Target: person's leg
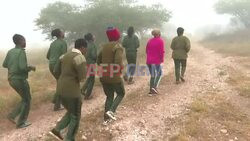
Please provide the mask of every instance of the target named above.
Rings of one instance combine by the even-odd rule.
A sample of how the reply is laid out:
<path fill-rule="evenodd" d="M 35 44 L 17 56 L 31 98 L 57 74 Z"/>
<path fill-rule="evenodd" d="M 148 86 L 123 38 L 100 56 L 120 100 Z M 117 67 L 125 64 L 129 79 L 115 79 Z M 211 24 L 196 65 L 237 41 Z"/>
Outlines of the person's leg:
<path fill-rule="evenodd" d="M 127 63 L 128 63 L 126 68 L 126 72 L 125 72 L 123 77 L 124 81 L 126 81 L 127 82 L 129 78 L 129 69 L 130 71 L 129 60 L 127 52 L 126 55 Z"/>
<path fill-rule="evenodd" d="M 49 70 L 51 74 L 52 74 L 55 79 L 56 79 L 56 78 L 53 71 L 54 71 L 54 66 L 56 65 L 52 64 L 49 64 Z M 54 103 L 55 105 L 56 101 L 56 96 L 55 98 L 56 93 L 55 91 L 52 101 L 52 103 Z"/>
<path fill-rule="evenodd" d="M 180 80 L 180 60 L 178 59 L 174 59 L 175 69 L 176 82 L 179 82 Z"/>
<path fill-rule="evenodd" d="M 156 68 L 156 77 L 155 81 L 154 88 L 157 88 L 160 82 L 162 75 L 162 69 L 161 65 L 157 65 Z"/>
<path fill-rule="evenodd" d="M 54 111 L 57 111 L 62 110 L 61 103 L 61 98 L 59 94 L 57 92 L 54 97 L 55 97 Z"/>
<path fill-rule="evenodd" d="M 62 97 L 61 100 L 62 98 L 62 104 L 67 111 L 66 113 L 61 120 L 57 123 L 55 128 L 57 132 L 58 131 L 59 132 L 67 127 L 70 121 L 70 116 L 69 107 L 69 103 L 67 98 Z"/>
<path fill-rule="evenodd" d="M 8 118 L 13 122 L 20 113 L 22 109 L 23 103 L 21 102 L 23 101 L 19 102 L 15 108 L 9 113 Z M 22 80 L 10 80 L 9 83 L 12 88 L 16 91 L 18 95 L 22 98 L 22 96 L 21 96 L 23 92 L 23 91 L 21 87 L 21 83 L 23 82 L 19 82 Z"/>
<path fill-rule="evenodd" d="M 110 109 L 110 112 L 111 110 L 114 114 L 115 113 L 117 108 L 123 99 L 125 95 L 125 91 L 123 82 L 119 83 L 114 85 L 115 91 L 117 94 L 117 95 Z"/>
<path fill-rule="evenodd" d="M 181 62 L 181 68 L 182 66 L 181 71 L 181 78 L 183 82 L 183 80 L 186 81 L 184 79 L 186 70 L 187 60 L 186 59 L 182 59 Z"/>
<path fill-rule="evenodd" d="M 30 108 L 31 99 L 30 88 L 29 84 L 27 80 L 23 80 L 22 84 L 19 85 L 22 87 L 22 93 L 20 93 L 20 95 L 22 98 L 22 110 L 21 110 L 19 118 L 17 124 L 17 128 L 20 128 L 25 127 L 30 125 L 30 123 L 27 123 L 27 119 L 29 114 Z"/>
<path fill-rule="evenodd" d="M 81 109 L 82 103 L 81 98 L 74 98 L 72 99 L 71 99 L 69 111 L 70 115 L 70 122 L 68 127 L 68 131 L 66 136 L 66 140 L 71 141 L 75 141 L 75 138 L 79 128 L 81 116 Z"/>
<path fill-rule="evenodd" d="M 132 83 L 133 82 L 133 78 L 136 70 L 136 60 L 137 58 L 136 53 L 131 53 L 129 56 L 128 63 L 130 67 L 129 68 L 129 82 Z"/>
<path fill-rule="evenodd" d="M 62 110 L 61 109 L 61 102 L 62 104 L 60 96 L 56 91 L 53 98 L 54 107 L 54 111 Z M 49 67 L 49 69 L 51 73 L 54 77 L 56 80 L 56 77 L 54 73 L 54 70 L 55 64 L 50 64 Z M 56 81 L 57 83 L 57 80 Z"/>
<path fill-rule="evenodd" d="M 154 87 L 155 79 L 155 73 L 154 66 L 152 65 L 148 65 L 148 68 L 151 76 L 150 81 L 150 90 Z"/>
<path fill-rule="evenodd" d="M 114 96 L 114 89 L 112 84 L 108 84 L 102 83 L 104 92 L 106 96 L 105 106 L 104 119 L 105 121 L 109 119 L 109 118 L 106 114 L 106 112 L 110 111 L 113 104 Z"/>
<path fill-rule="evenodd" d="M 93 89 L 95 81 L 95 76 L 89 76 L 88 81 L 87 89 L 86 90 L 85 99 L 87 99 L 91 96 Z"/>
<path fill-rule="evenodd" d="M 88 77 L 83 86 L 81 90 L 81 92 L 85 97 L 86 93 L 89 83 L 90 79 L 89 81 L 89 77 Z"/>
<path fill-rule="evenodd" d="M 69 124 L 71 119 L 70 118 L 69 105 L 70 107 L 69 99 L 67 98 L 62 97 L 61 100 L 62 100 L 62 104 L 67 111 L 66 113 L 56 125 L 55 128 L 53 128 L 50 132 L 51 135 L 62 140 L 63 140 L 63 136 L 61 135 L 61 131 L 67 127 L 68 127 Z"/>

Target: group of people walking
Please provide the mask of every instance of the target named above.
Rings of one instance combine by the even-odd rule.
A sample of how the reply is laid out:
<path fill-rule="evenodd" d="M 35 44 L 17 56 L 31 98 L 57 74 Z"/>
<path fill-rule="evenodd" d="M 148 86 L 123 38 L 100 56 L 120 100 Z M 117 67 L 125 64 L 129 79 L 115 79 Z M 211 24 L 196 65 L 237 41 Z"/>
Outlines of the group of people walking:
<path fill-rule="evenodd" d="M 102 45 L 101 50 L 97 53 L 97 46 L 95 43 L 95 36 L 90 33 L 86 34 L 84 38 L 76 39 L 74 47 L 71 51 L 67 51 L 67 44 L 64 38 L 64 32 L 58 28 L 52 31 L 51 36 L 58 38 L 51 43 L 47 56 L 49 63 L 49 70 L 57 82 L 56 89 L 53 100 L 54 106 L 54 112 L 65 108 L 67 112 L 51 131 L 50 134 L 61 140 L 74 141 L 78 130 L 81 117 L 82 99 L 88 100 L 92 98 L 92 92 L 97 74 L 92 72 L 100 71 L 99 75 L 106 97 L 104 117 L 104 126 L 116 119 L 115 112 L 125 95 L 124 81 L 130 84 L 134 84 L 134 78 L 136 69 L 137 55 L 137 51 L 140 46 L 140 42 L 133 27 L 129 27 L 126 35 L 120 44 L 121 34 L 117 28 L 109 27 L 106 32 L 108 42 Z M 17 128 L 23 128 L 32 124 L 27 121 L 29 113 L 31 100 L 30 88 L 27 80 L 29 71 L 36 71 L 36 67 L 28 65 L 25 51 L 26 43 L 25 39 L 22 35 L 16 34 L 13 37 L 13 41 L 16 46 L 8 52 L 6 57 L 3 63 L 3 67 L 8 69 L 8 80 L 11 87 L 19 94 L 22 99 L 15 109 L 8 115 L 8 119 L 15 124 Z M 161 37 L 161 31 L 157 29 L 152 31 L 153 38 L 148 41 L 146 48 L 146 54 L 147 58 L 146 63 L 151 76 L 149 95 L 152 96 L 159 94 L 158 86 L 162 76 L 162 64 L 164 63 L 165 45 L 164 41 Z M 176 83 L 185 82 L 184 73 L 185 75 L 187 55 L 190 49 L 190 40 L 185 36 L 183 36 L 184 30 L 182 27 L 177 29 L 178 36 L 174 38 L 171 44 L 175 66 Z M 123 76 L 123 70 L 125 67 L 123 61 L 124 48 L 128 64 L 127 71 Z M 61 131 L 68 127 L 67 134 L 65 138 L 61 135 Z M 97 70 L 96 65 L 101 66 L 101 70 Z M 79 83 L 84 82 L 83 88 Z M 18 121 L 15 120 L 19 116 Z"/>

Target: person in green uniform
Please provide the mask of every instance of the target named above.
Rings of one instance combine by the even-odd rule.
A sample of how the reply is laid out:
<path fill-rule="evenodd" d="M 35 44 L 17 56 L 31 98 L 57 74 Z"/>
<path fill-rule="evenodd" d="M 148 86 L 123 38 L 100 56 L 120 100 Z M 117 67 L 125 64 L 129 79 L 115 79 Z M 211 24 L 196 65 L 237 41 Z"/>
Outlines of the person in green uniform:
<path fill-rule="evenodd" d="M 109 27 L 106 33 L 109 39 L 109 42 L 103 45 L 101 51 L 98 56 L 97 64 L 103 68 L 104 69 L 100 72 L 103 72 L 100 77 L 100 80 L 102 84 L 104 92 L 106 96 L 105 108 L 104 119 L 104 125 L 108 124 L 111 120 L 116 120 L 115 113 L 117 108 L 122 100 L 123 100 L 125 93 L 124 85 L 123 80 L 121 76 L 122 75 L 123 63 L 123 49 L 120 43 L 119 42 L 120 37 L 120 33 L 117 28 L 113 28 Z M 114 99 L 115 93 L 116 91 L 117 95 Z"/>
<path fill-rule="evenodd" d="M 49 69 L 51 73 L 54 77 L 55 79 L 55 75 L 53 71 L 56 63 L 59 59 L 59 57 L 67 52 L 67 44 L 64 39 L 64 32 L 63 32 L 59 29 L 56 29 L 51 32 L 52 37 L 56 37 L 57 39 L 51 43 L 50 47 L 47 54 L 47 58 L 49 61 Z M 62 110 L 61 103 L 60 97 L 58 93 L 55 93 L 53 100 L 54 106 L 54 111 Z"/>
<path fill-rule="evenodd" d="M 75 48 L 71 51 L 61 56 L 54 69 L 54 72 L 55 76 L 58 80 L 57 89 L 57 93 L 61 96 L 62 104 L 65 108 L 67 111 L 63 118 L 58 122 L 55 128 L 51 130 L 50 134 L 59 139 L 63 140 L 63 138 L 61 134 L 61 131 L 67 127 L 68 127 L 68 131 L 66 137 L 65 136 L 65 141 L 75 141 L 75 138 L 79 127 L 81 115 L 81 108 L 82 102 L 80 84 L 86 77 L 86 61 L 84 55 L 86 53 L 87 49 L 87 43 L 85 39 L 79 39 L 75 41 Z"/>
<path fill-rule="evenodd" d="M 90 33 L 89 33 L 85 35 L 85 40 L 87 41 L 88 45 L 87 49 L 87 53 L 86 57 L 88 69 L 88 77 L 82 89 L 82 93 L 83 93 L 85 101 L 86 100 L 88 100 L 92 98 L 92 96 L 91 96 L 95 81 L 95 72 L 97 57 L 97 47 L 94 42 L 94 36 Z"/>
<path fill-rule="evenodd" d="M 35 71 L 37 69 L 36 68 L 32 66 L 28 66 L 27 64 L 26 51 L 25 53 L 26 42 L 25 38 L 22 35 L 16 34 L 13 37 L 13 41 L 16 46 L 13 49 L 9 50 L 5 59 L 2 66 L 8 69 L 8 80 L 10 85 L 18 94 L 21 98 L 21 101 L 8 116 L 8 118 L 11 122 L 15 123 L 17 128 L 23 128 L 28 126 L 32 124 L 27 121 L 27 119 L 29 114 L 30 108 L 31 99 L 30 88 L 28 81 L 27 82 L 28 77 L 28 73 L 31 71 Z M 15 121 L 18 116 L 19 116 L 19 118 L 17 122 Z"/>
<path fill-rule="evenodd" d="M 132 27 L 132 26 L 128 28 L 127 34 L 124 38 L 122 44 L 123 47 L 125 48 L 127 61 L 128 62 L 127 71 L 124 76 L 124 80 L 129 82 L 128 83 L 128 84 L 132 84 L 134 83 L 133 78 L 134 75 L 136 70 L 137 51 L 140 45 L 139 39 L 138 38 L 135 34 L 134 27 Z"/>
<path fill-rule="evenodd" d="M 186 67 L 187 63 L 188 54 L 190 50 L 191 46 L 190 41 L 186 36 L 183 36 L 184 32 L 184 29 L 181 27 L 180 26 L 177 30 L 177 32 L 178 36 L 173 39 L 171 45 L 171 49 L 173 50 L 172 54 L 172 58 L 174 59 L 175 68 L 176 84 L 180 84 L 180 79 L 183 82 L 185 82 L 184 76 L 185 76 Z"/>

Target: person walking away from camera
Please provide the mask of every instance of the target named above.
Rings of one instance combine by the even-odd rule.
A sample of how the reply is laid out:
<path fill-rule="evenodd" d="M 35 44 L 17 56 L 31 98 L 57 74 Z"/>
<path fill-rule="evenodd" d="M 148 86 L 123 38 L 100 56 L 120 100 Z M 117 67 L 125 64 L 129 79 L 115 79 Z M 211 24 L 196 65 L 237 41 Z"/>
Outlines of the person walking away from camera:
<path fill-rule="evenodd" d="M 134 27 L 130 26 L 127 31 L 127 35 L 125 36 L 123 40 L 122 45 L 125 49 L 126 53 L 126 57 L 128 64 L 127 72 L 125 73 L 124 78 L 125 81 L 128 81 L 128 84 L 134 84 L 133 77 L 134 76 L 136 69 L 137 51 L 140 45 L 140 42 L 138 38 L 135 34 Z"/>
<path fill-rule="evenodd" d="M 173 50 L 172 55 L 173 61 L 174 59 L 175 68 L 176 84 L 180 84 L 180 79 L 183 82 L 185 82 L 185 80 L 184 78 L 186 69 L 188 54 L 189 52 L 191 47 L 190 40 L 185 36 L 183 36 L 184 32 L 184 29 L 181 27 L 180 26 L 177 30 L 177 32 L 178 36 L 173 39 L 171 45 L 171 49 Z"/>
<path fill-rule="evenodd" d="M 96 69 L 95 71 L 96 66 L 97 56 L 97 47 L 94 42 L 95 41 L 95 37 L 90 33 L 89 33 L 85 35 L 85 39 L 87 42 L 88 43 L 86 59 L 87 60 L 88 72 L 87 70 L 88 74 L 89 72 L 88 77 L 82 89 L 82 94 L 84 95 L 84 99 L 87 100 L 91 99 L 93 97 L 91 96 L 95 81 L 95 75 Z"/>
<path fill-rule="evenodd" d="M 159 29 L 156 29 L 152 31 L 153 38 L 150 39 L 147 44 L 146 48 L 147 62 L 146 62 L 151 76 L 150 83 L 150 90 L 149 95 L 152 96 L 159 93 L 157 89 L 158 86 L 160 82 L 162 74 L 162 68 L 161 64 L 164 63 L 165 45 L 165 44 L 162 38 L 161 37 L 161 33 Z"/>
<path fill-rule="evenodd" d="M 67 44 L 65 40 L 64 39 L 64 32 L 63 32 L 59 29 L 56 29 L 51 32 L 52 38 L 54 37 L 58 38 L 52 42 L 49 49 L 47 54 L 47 58 L 49 61 L 49 69 L 51 73 L 54 77 L 55 79 L 55 75 L 53 71 L 56 63 L 59 59 L 59 57 L 67 52 Z M 60 97 L 58 93 L 55 93 L 54 96 L 53 100 L 54 106 L 54 111 L 58 111 L 64 109 L 61 106 L 61 101 Z M 56 81 L 58 81 L 57 79 Z"/>
<path fill-rule="evenodd" d="M 58 81 L 57 88 L 57 93 L 61 96 L 62 104 L 66 110 L 67 111 L 63 118 L 58 122 L 55 128 L 51 130 L 50 134 L 59 139 L 63 140 L 63 138 L 61 134 L 61 131 L 67 127 L 68 127 L 67 134 L 65 138 L 65 141 L 75 141 L 75 138 L 79 127 L 81 116 L 82 97 L 80 86 L 80 82 L 82 82 L 86 77 L 86 61 L 84 56 L 87 51 L 87 43 L 85 39 L 79 39 L 75 41 L 75 48 L 71 51 L 61 56 L 54 69 L 54 74 Z"/>
<path fill-rule="evenodd" d="M 28 77 L 28 73 L 31 71 L 35 71 L 36 69 L 35 67 L 27 65 L 27 59 L 25 50 L 26 46 L 26 41 L 25 39 L 22 35 L 16 34 L 13 37 L 13 41 L 16 47 L 10 50 L 9 50 L 5 59 L 2 66 L 8 69 L 8 80 L 10 85 L 18 94 L 21 98 L 21 101 L 8 116 L 8 119 L 12 122 L 16 124 L 16 128 L 23 128 L 31 125 L 32 124 L 27 121 L 30 109 L 31 100 L 30 87 L 28 81 L 27 82 Z M 17 122 L 15 121 L 18 116 L 19 116 Z"/>
<path fill-rule="evenodd" d="M 124 84 L 123 81 L 122 77 L 123 61 L 123 49 L 120 43 L 119 42 L 120 37 L 120 33 L 118 29 L 111 27 L 106 31 L 106 32 L 109 42 L 103 45 L 102 50 L 98 56 L 98 60 L 97 62 L 99 66 L 103 66 L 103 72 L 107 72 L 108 73 L 103 73 L 100 79 L 101 83 L 102 83 L 104 92 L 106 96 L 105 108 L 104 119 L 104 125 L 108 124 L 111 120 L 116 120 L 115 113 L 117 108 L 123 99 L 125 94 Z M 114 99 L 115 93 L 115 91 L 117 95 Z"/>

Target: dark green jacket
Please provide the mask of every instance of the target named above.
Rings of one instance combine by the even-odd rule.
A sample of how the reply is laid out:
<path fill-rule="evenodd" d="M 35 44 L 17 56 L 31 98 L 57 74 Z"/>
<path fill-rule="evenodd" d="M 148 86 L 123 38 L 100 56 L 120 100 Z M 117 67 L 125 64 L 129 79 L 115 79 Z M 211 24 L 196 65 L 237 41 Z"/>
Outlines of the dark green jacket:
<path fill-rule="evenodd" d="M 93 43 L 95 42 L 88 42 L 87 55 L 86 56 L 87 64 L 95 64 L 97 60 L 97 46 Z"/>
<path fill-rule="evenodd" d="M 28 77 L 28 72 L 32 70 L 31 69 L 27 64 L 27 61 L 25 49 L 24 49 L 20 47 L 16 46 L 16 47 L 8 51 L 7 55 L 3 63 L 3 67 L 8 69 L 8 78 L 9 80 L 14 79 L 27 79 Z"/>
<path fill-rule="evenodd" d="M 60 39 L 56 39 L 58 40 L 53 41 L 51 44 L 47 54 L 47 59 L 49 60 L 49 64 L 55 64 L 57 62 L 61 55 L 65 54 L 67 51 L 67 44 L 64 40 Z"/>
<path fill-rule="evenodd" d="M 104 70 L 108 70 L 108 72 L 106 73 L 102 73 L 103 76 L 100 76 L 101 82 L 103 83 L 107 83 L 114 84 L 121 83 L 122 81 L 121 75 L 122 73 L 122 69 L 124 68 L 123 63 L 123 48 L 122 48 L 120 43 L 118 42 L 111 42 L 104 44 L 102 47 L 102 49 L 98 56 L 97 64 L 101 66 Z M 109 71 L 111 66 L 112 65 L 118 65 L 120 69 L 119 72 L 115 72 L 113 73 Z M 117 70 L 116 68 L 115 70 Z"/>
<path fill-rule="evenodd" d="M 179 36 L 175 37 L 172 41 L 171 46 L 172 51 L 173 49 L 172 58 L 175 59 L 187 59 L 188 57 L 188 52 L 189 52 L 191 47 L 190 40 L 185 36 Z"/>
<path fill-rule="evenodd" d="M 59 60 L 56 64 L 54 69 L 54 73 L 57 79 L 58 78 L 57 89 L 57 93 L 64 97 L 78 98 L 81 97 L 80 82 L 82 82 L 86 77 L 86 62 L 85 58 L 78 49 L 74 49 L 73 50 L 61 56 Z"/>
<path fill-rule="evenodd" d="M 129 53 L 136 53 L 138 48 L 139 48 L 140 44 L 138 37 L 135 35 L 134 35 L 131 37 L 129 37 L 128 35 L 124 37 L 122 44 L 123 47 L 125 48 L 126 54 Z"/>

